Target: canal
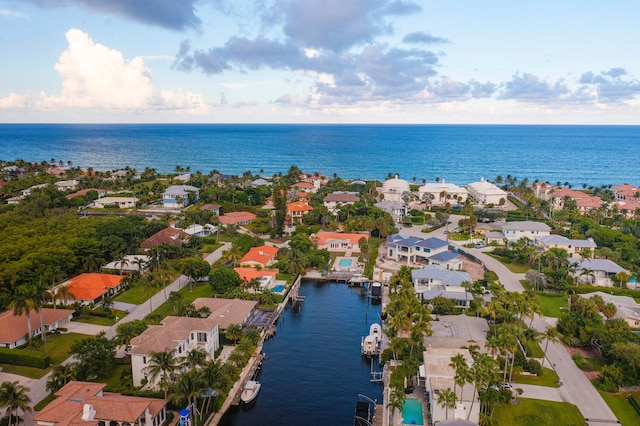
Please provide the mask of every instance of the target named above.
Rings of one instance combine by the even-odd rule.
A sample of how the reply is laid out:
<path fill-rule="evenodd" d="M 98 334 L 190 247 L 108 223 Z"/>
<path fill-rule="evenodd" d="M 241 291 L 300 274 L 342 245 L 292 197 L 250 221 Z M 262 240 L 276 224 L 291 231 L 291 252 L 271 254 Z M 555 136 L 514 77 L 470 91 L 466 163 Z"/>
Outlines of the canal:
<path fill-rule="evenodd" d="M 287 307 L 278 320 L 276 336 L 264 343 L 264 351 L 268 358 L 263 363 L 257 378 L 263 385 L 256 401 L 250 407 L 232 407 L 223 418 L 220 424 L 224 426 L 275 425 L 352 425 L 358 393 L 380 402 L 382 399 L 382 384 L 370 382 L 371 363 L 360 354 L 360 345 L 362 337 L 368 334 L 370 324 L 380 321 L 380 306 L 368 303 L 366 288 L 350 287 L 346 285 L 323 281 L 304 280 L 300 288 L 300 295 L 305 297 L 299 308 Z"/>

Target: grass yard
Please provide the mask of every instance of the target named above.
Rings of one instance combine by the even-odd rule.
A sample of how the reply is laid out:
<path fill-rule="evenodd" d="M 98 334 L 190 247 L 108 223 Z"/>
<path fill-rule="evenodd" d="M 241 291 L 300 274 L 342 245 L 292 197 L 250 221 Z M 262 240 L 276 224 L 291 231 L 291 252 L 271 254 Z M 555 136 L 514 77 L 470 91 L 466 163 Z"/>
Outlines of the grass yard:
<path fill-rule="evenodd" d="M 543 293 L 536 293 L 536 301 L 542 310 L 544 316 L 551 317 L 559 318 L 563 310 L 562 308 L 566 309 L 568 304 L 567 298 L 563 295 Z"/>
<path fill-rule="evenodd" d="M 191 304 L 196 299 L 202 297 L 212 297 L 214 293 L 210 285 L 206 282 L 199 283 L 195 283 L 192 287 L 193 291 L 190 291 L 188 284 L 180 290 L 182 297 L 182 304 L 185 306 Z M 167 316 L 174 315 L 173 306 L 168 303 L 164 303 L 153 311 L 153 314 L 159 315 L 163 318 Z"/>
<path fill-rule="evenodd" d="M 537 341 L 528 341 L 526 346 L 527 354 L 530 357 L 539 358 L 543 358 L 544 356 L 544 352 Z"/>
<path fill-rule="evenodd" d="M 516 383 L 552 387 L 559 388 L 558 382 L 559 378 L 556 372 L 552 369 L 545 367 L 541 376 L 520 375 L 515 381 Z M 516 389 L 519 386 L 515 385 Z"/>
<path fill-rule="evenodd" d="M 526 273 L 530 268 L 531 270 L 531 265 L 527 264 L 522 264 L 505 261 L 504 257 L 494 255 L 493 253 L 484 253 L 497 260 L 513 273 L 521 274 Z"/>
<path fill-rule="evenodd" d="M 616 394 L 599 391 L 599 392 L 609 407 L 614 413 L 623 426 L 631 426 L 640 424 L 640 414 L 637 413 L 629 401 L 625 398 L 632 393 L 616 393 Z M 634 393 L 636 400 L 640 400 L 640 393 Z"/>
<path fill-rule="evenodd" d="M 76 333 L 64 333 L 51 335 L 47 337 L 48 352 L 50 359 L 50 367 L 46 369 L 5 364 L 0 364 L 3 372 L 15 374 L 34 379 L 38 379 L 42 377 L 51 370 L 53 366 L 58 365 L 69 357 L 69 349 L 73 343 L 89 336 Z M 32 349 L 40 352 L 45 353 L 45 343 L 41 341 Z"/>
<path fill-rule="evenodd" d="M 222 247 L 222 244 L 210 244 L 206 243 L 204 244 L 203 244 L 199 251 L 201 253 L 212 253 L 219 248 Z"/>
<path fill-rule="evenodd" d="M 115 310 L 113 318 L 88 315 L 83 314 L 75 318 L 74 317 L 74 321 L 96 325 L 107 326 L 113 326 L 116 322 L 116 318 L 121 319 L 125 317 L 129 312 L 119 310 Z"/>
<path fill-rule="evenodd" d="M 135 285 L 117 295 L 114 299 L 115 301 L 132 304 L 139 305 L 145 302 L 154 294 L 162 290 L 155 289 L 151 290 L 141 285 Z"/>
<path fill-rule="evenodd" d="M 519 403 L 506 406 L 502 406 L 496 407 L 493 417 L 496 426 L 510 426 L 516 424 L 520 426 L 554 426 L 558 425 L 569 426 L 580 426 L 584 425 L 584 418 L 575 405 L 568 403 L 519 398 Z"/>

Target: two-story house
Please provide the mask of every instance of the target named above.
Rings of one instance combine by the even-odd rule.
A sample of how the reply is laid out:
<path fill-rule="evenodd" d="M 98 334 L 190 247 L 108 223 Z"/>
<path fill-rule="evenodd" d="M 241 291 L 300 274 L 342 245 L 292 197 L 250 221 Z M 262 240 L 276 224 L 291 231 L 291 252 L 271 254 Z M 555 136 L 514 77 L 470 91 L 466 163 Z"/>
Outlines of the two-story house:
<path fill-rule="evenodd" d="M 439 296 L 454 300 L 458 307 L 468 308 L 471 300 L 473 300 L 473 295 L 461 285 L 466 282 L 472 283 L 473 281 L 469 274 L 463 271 L 457 271 L 449 270 L 440 265 L 428 265 L 421 269 L 412 270 L 412 280 L 416 296 L 422 301 L 431 300 Z"/>
<path fill-rule="evenodd" d="M 387 237 L 386 250 L 386 258 L 401 262 L 405 262 L 409 265 L 424 264 L 439 264 L 444 266 L 449 269 L 461 269 L 461 262 L 454 253 L 448 252 L 448 242 L 435 237 L 424 239 L 417 237 L 408 236 L 403 234 L 393 234 Z"/>
<path fill-rule="evenodd" d="M 133 380 L 134 386 L 141 386 L 143 380 L 148 382 L 152 380 L 148 373 L 152 353 L 169 351 L 178 359 L 185 357 L 187 353 L 197 348 L 203 349 L 211 359 L 215 356 L 215 352 L 219 347 L 219 326 L 216 320 L 208 318 L 196 318 L 167 316 L 160 325 L 151 325 L 140 335 L 132 339 L 129 353 L 131 357 Z M 156 387 L 161 379 L 157 376 L 155 381 L 152 385 Z"/>
<path fill-rule="evenodd" d="M 163 206 L 170 209 L 183 208 L 198 201 L 199 197 L 199 188 L 189 185 L 173 185 L 168 187 L 162 195 L 163 202 Z"/>

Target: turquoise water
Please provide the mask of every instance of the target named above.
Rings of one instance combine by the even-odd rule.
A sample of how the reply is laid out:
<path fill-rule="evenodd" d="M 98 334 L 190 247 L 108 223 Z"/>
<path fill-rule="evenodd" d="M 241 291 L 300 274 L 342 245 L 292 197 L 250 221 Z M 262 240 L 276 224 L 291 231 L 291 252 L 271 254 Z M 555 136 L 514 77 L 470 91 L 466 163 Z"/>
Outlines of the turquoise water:
<path fill-rule="evenodd" d="M 423 425 L 423 418 L 422 403 L 418 400 L 414 398 L 407 398 L 403 404 L 402 413 L 403 420 L 403 424 L 408 424 Z"/>
<path fill-rule="evenodd" d="M 341 259 L 339 262 L 339 266 L 344 267 L 350 267 L 352 264 L 352 260 L 350 259 Z"/>
<path fill-rule="evenodd" d="M 285 286 L 281 285 L 276 285 L 278 286 L 274 286 L 272 290 L 273 292 L 278 293 L 282 292 L 285 288 Z"/>
<path fill-rule="evenodd" d="M 92 167 L 97 170 L 113 170 L 127 165 L 141 171 L 150 166 L 163 173 L 173 172 L 177 164 L 207 174 L 213 170 L 226 174 L 242 175 L 247 170 L 268 177 L 280 172 L 285 173 L 292 164 L 307 172 L 320 172 L 330 176 L 335 173 L 344 179 L 371 179 L 384 180 L 389 173 L 397 173 L 404 179 L 421 183 L 422 179 L 432 182 L 438 177 L 449 182 L 464 185 L 485 178 L 492 179 L 499 175 L 548 181 L 554 184 L 567 181 L 577 187 L 606 184 L 640 183 L 640 173 L 636 160 L 640 157 L 640 126 L 432 125 L 410 125 L 216 124 L 1 124 L 0 129 L 0 160 L 48 161 L 53 159 L 73 162 L 73 166 Z"/>

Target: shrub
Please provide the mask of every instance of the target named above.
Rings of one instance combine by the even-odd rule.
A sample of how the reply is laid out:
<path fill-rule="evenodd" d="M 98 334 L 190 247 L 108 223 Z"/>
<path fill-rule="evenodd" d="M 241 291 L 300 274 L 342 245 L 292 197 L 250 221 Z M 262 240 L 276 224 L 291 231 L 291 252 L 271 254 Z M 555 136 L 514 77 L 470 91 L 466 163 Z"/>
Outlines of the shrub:
<path fill-rule="evenodd" d="M 583 355 L 579 353 L 576 353 L 572 355 L 572 358 L 578 367 L 578 368 L 583 369 L 584 365 L 584 359 Z"/>
<path fill-rule="evenodd" d="M 23 350 L 4 348 L 0 348 L 0 363 L 23 366 L 39 368 L 43 369 L 48 367 L 50 362 L 49 356 L 41 352 L 23 349 Z"/>
<path fill-rule="evenodd" d="M 541 365 L 538 361 L 534 359 L 530 359 L 527 366 L 527 370 L 531 373 L 537 375 L 535 376 L 539 376 L 543 373 L 543 369 Z"/>

